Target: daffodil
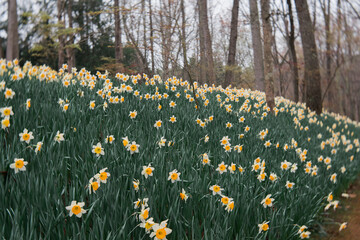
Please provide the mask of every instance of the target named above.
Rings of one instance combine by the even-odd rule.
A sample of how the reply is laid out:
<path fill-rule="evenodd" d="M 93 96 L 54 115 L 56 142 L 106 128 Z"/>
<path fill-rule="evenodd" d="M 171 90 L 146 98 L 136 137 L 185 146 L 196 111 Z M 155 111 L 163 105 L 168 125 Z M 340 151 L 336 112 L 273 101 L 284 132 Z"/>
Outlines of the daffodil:
<path fill-rule="evenodd" d="M 136 192 L 139 190 L 140 181 L 135 179 L 133 181 L 133 186 Z"/>
<path fill-rule="evenodd" d="M 146 208 L 145 206 L 142 206 L 141 211 L 139 214 L 139 217 L 140 221 L 144 222 L 149 216 L 149 214 L 150 208 Z"/>
<path fill-rule="evenodd" d="M 229 145 L 230 143 L 230 138 L 228 136 L 224 136 L 220 141 L 221 145 L 226 146 L 224 145 Z"/>
<path fill-rule="evenodd" d="M 96 106 L 95 101 L 90 101 L 89 108 L 89 109 L 93 110 L 95 107 Z"/>
<path fill-rule="evenodd" d="M 169 175 L 168 180 L 171 180 L 172 183 L 177 182 L 175 181 L 180 181 L 180 174 L 182 173 L 178 172 L 175 168 L 173 171 L 169 172 Z"/>
<path fill-rule="evenodd" d="M 180 193 L 180 198 L 186 202 L 188 198 L 188 196 L 184 189 L 182 187 L 182 191 Z"/>
<path fill-rule="evenodd" d="M 14 97 L 15 93 L 12 89 L 6 88 L 4 93 L 5 97 L 5 99 L 12 99 Z"/>
<path fill-rule="evenodd" d="M 122 142 L 124 147 L 127 147 L 128 143 L 129 145 L 129 140 L 127 136 L 122 138 L 123 141 Z"/>
<path fill-rule="evenodd" d="M 298 234 L 300 234 L 307 229 L 307 226 L 304 225 L 300 227 L 298 231 Z"/>
<path fill-rule="evenodd" d="M 9 117 L 5 117 L 5 118 L 1 120 L 2 129 L 5 129 L 9 127 L 10 125 L 10 118 Z"/>
<path fill-rule="evenodd" d="M 285 160 L 286 161 L 281 162 L 281 169 L 283 170 L 287 170 L 291 167 L 291 163 Z"/>
<path fill-rule="evenodd" d="M 62 141 L 64 141 L 64 133 L 60 133 L 58 130 L 54 138 L 54 140 L 59 143 Z"/>
<path fill-rule="evenodd" d="M 262 222 L 264 223 L 258 224 L 259 229 L 259 233 L 261 233 L 263 231 L 264 232 L 268 231 L 269 227 L 268 222 L 269 224 L 269 221 L 265 222 L 267 221 Z"/>
<path fill-rule="evenodd" d="M 291 166 L 291 170 L 290 171 L 291 173 L 295 173 L 298 168 L 297 165 L 297 163 L 293 163 Z"/>
<path fill-rule="evenodd" d="M 311 232 L 307 231 L 304 231 L 300 233 L 300 238 L 302 239 L 306 239 L 310 238 L 310 236 Z"/>
<path fill-rule="evenodd" d="M 267 175 L 264 171 L 265 170 L 261 170 L 261 171 L 257 178 L 260 182 L 263 182 L 265 179 Z"/>
<path fill-rule="evenodd" d="M 25 167 L 28 163 L 26 160 L 25 162 L 23 158 L 15 158 L 14 161 L 14 163 L 10 164 L 10 168 L 14 169 L 15 173 L 18 173 L 18 171 L 26 171 L 26 167 Z"/>
<path fill-rule="evenodd" d="M 31 100 L 29 97 L 26 101 L 26 105 L 25 103 L 26 107 L 26 110 L 29 110 L 31 106 Z"/>
<path fill-rule="evenodd" d="M 292 189 L 294 187 L 295 183 L 287 181 L 285 185 L 287 189 Z"/>
<path fill-rule="evenodd" d="M 36 154 L 41 151 L 41 150 L 43 143 L 44 142 L 39 141 L 36 145 L 35 152 Z"/>
<path fill-rule="evenodd" d="M 155 224 L 153 220 L 153 218 L 150 218 L 145 221 L 141 222 L 139 226 L 140 226 L 140 227 L 145 229 L 146 233 L 150 233 L 150 231 L 151 231 L 154 224 Z"/>
<path fill-rule="evenodd" d="M 92 153 L 96 154 L 97 157 L 100 157 L 100 155 L 104 155 L 105 153 L 103 148 L 102 147 L 101 143 L 99 143 L 101 142 L 97 143 L 97 145 L 93 145 L 92 148 Z"/>
<path fill-rule="evenodd" d="M 347 226 L 347 222 L 345 222 L 341 224 L 339 228 L 339 232 L 346 228 Z"/>
<path fill-rule="evenodd" d="M 213 195 L 214 195 L 218 194 L 221 195 L 221 191 L 224 190 L 224 189 L 217 185 L 214 185 L 209 188 L 209 190 L 211 190 Z"/>
<path fill-rule="evenodd" d="M 153 176 L 154 167 L 151 167 L 151 164 L 147 165 L 149 166 L 143 166 L 143 169 L 141 173 L 147 180 L 148 176 Z"/>
<path fill-rule="evenodd" d="M 137 111 L 135 109 L 134 111 L 130 111 L 129 116 L 131 119 L 135 119 L 137 115 Z"/>
<path fill-rule="evenodd" d="M 111 136 L 107 136 L 105 140 L 106 143 L 108 143 L 112 144 L 115 139 L 113 135 L 109 135 Z"/>
<path fill-rule="evenodd" d="M 162 125 L 162 121 L 161 120 L 157 120 L 154 125 L 155 128 L 159 129 Z"/>
<path fill-rule="evenodd" d="M 135 153 L 139 153 L 139 148 L 141 146 L 134 141 L 130 144 L 127 144 L 127 150 L 130 151 L 131 154 Z"/>
<path fill-rule="evenodd" d="M 161 137 L 160 142 L 159 140 L 158 145 L 160 148 L 165 146 L 166 140 L 164 137 Z"/>
<path fill-rule="evenodd" d="M 268 194 L 261 202 L 261 203 L 265 209 L 267 207 L 271 207 L 273 206 L 274 198 L 271 198 L 271 194 Z"/>
<path fill-rule="evenodd" d="M 232 148 L 230 144 L 226 145 L 223 146 L 223 147 L 225 150 L 225 152 L 231 152 Z"/>
<path fill-rule="evenodd" d="M 176 122 L 176 118 L 173 114 L 173 116 L 171 116 L 169 120 L 171 123 L 175 123 Z"/>
<path fill-rule="evenodd" d="M 223 195 L 221 195 L 221 199 L 220 200 L 223 206 L 227 206 L 229 203 L 233 201 L 233 199 Z"/>
<path fill-rule="evenodd" d="M 174 101 L 171 101 L 169 104 L 169 105 L 171 108 L 175 108 L 176 104 Z"/>
<path fill-rule="evenodd" d="M 65 112 L 68 110 L 69 106 L 69 104 L 64 104 L 62 108 L 62 111 Z"/>
<path fill-rule="evenodd" d="M 336 180 L 337 174 L 335 173 L 330 176 L 330 181 L 334 183 L 335 184 L 337 180 L 337 178 Z"/>
<path fill-rule="evenodd" d="M 1 116 L 1 117 L 6 118 L 11 116 L 14 115 L 13 110 L 12 112 L 12 108 L 11 106 L 9 107 L 0 108 Z"/>
<path fill-rule="evenodd" d="M 105 171 L 109 168 L 104 168 L 102 169 L 101 169 L 99 173 L 97 173 L 94 177 L 100 181 L 100 182 L 105 183 L 106 183 L 108 178 L 111 174 L 108 172 Z"/>
<path fill-rule="evenodd" d="M 232 172 L 232 174 L 235 173 L 236 169 L 236 164 L 232 163 L 231 164 L 228 168 L 231 174 Z"/>
<path fill-rule="evenodd" d="M 34 139 L 33 133 L 31 132 L 27 132 L 29 131 L 25 128 L 22 133 L 19 134 L 20 140 L 21 142 L 25 141 L 28 145 L 32 139 Z"/>
<path fill-rule="evenodd" d="M 223 162 L 222 162 L 217 166 L 219 167 L 215 170 L 217 171 L 221 174 L 224 174 L 222 173 L 227 172 L 227 165 Z"/>
<path fill-rule="evenodd" d="M 167 228 L 167 222 L 169 220 L 164 221 L 159 224 L 155 223 L 152 227 L 153 232 L 150 235 L 151 238 L 154 237 L 154 240 L 167 240 L 166 236 L 170 234 L 173 231 L 169 228 Z"/>
<path fill-rule="evenodd" d="M 100 180 L 96 178 L 95 177 L 95 181 L 94 182 L 94 177 L 92 177 L 89 181 L 88 188 L 90 195 L 92 192 L 95 193 L 97 191 L 100 186 Z"/>
<path fill-rule="evenodd" d="M 234 207 L 234 201 L 231 201 L 226 205 L 225 210 L 228 211 L 228 212 L 233 211 Z"/>
<path fill-rule="evenodd" d="M 78 218 L 81 218 L 82 214 L 85 214 L 86 212 L 87 211 L 83 209 L 83 208 L 85 204 L 84 202 L 80 202 L 72 201 L 70 206 L 68 206 L 67 205 L 66 210 L 69 210 L 69 215 L 70 217 L 75 214 Z"/>

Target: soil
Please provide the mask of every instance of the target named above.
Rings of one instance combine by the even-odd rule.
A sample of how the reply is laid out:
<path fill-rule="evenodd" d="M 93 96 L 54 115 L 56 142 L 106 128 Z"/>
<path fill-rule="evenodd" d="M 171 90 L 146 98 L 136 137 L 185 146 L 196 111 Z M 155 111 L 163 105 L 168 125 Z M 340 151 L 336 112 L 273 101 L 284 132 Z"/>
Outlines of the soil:
<path fill-rule="evenodd" d="M 345 193 L 349 194 L 349 198 L 340 197 L 340 203 L 338 208 L 334 213 L 331 208 L 328 210 L 330 213 L 326 220 L 324 224 L 325 229 L 323 229 L 325 233 L 322 237 L 318 236 L 314 239 L 325 240 L 333 240 L 337 239 L 346 240 L 355 240 L 360 239 L 360 175 L 355 182 L 351 184 L 349 188 Z M 339 227 L 343 222 L 347 222 L 347 227 L 339 233 Z"/>

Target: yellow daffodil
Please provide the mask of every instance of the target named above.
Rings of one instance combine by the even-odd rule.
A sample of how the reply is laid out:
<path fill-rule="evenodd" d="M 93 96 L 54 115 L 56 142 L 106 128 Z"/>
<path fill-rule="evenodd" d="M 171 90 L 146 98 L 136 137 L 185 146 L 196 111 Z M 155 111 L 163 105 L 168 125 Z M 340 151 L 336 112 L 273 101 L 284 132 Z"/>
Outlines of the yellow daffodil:
<path fill-rule="evenodd" d="M 20 171 L 26 171 L 26 167 L 25 167 L 28 163 L 26 160 L 25 162 L 23 158 L 15 158 L 14 161 L 14 163 L 10 164 L 10 168 L 14 169 L 15 173 L 18 173 Z"/>
<path fill-rule="evenodd" d="M 80 202 L 72 201 L 70 206 L 67 206 L 66 209 L 69 210 L 69 215 L 70 217 L 75 214 L 78 218 L 81 218 L 82 214 L 85 214 L 86 212 L 87 211 L 83 209 L 83 208 L 85 204 L 84 202 Z"/>

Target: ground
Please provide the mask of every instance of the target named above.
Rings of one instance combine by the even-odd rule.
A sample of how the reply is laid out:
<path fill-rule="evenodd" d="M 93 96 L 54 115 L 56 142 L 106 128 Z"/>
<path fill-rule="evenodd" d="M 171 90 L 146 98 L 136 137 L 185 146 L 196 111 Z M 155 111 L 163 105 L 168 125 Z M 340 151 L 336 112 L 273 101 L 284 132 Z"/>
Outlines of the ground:
<path fill-rule="evenodd" d="M 330 218 L 326 220 L 325 231 L 327 232 L 327 236 L 315 238 L 321 240 L 336 240 L 334 239 L 351 240 L 360 239 L 360 175 L 355 182 L 351 184 L 346 193 L 350 194 L 348 199 L 341 197 L 341 201 L 339 207 L 337 211 L 332 213 L 328 216 Z M 347 222 L 348 224 L 346 229 L 340 232 L 339 231 L 339 227 L 342 222 Z"/>

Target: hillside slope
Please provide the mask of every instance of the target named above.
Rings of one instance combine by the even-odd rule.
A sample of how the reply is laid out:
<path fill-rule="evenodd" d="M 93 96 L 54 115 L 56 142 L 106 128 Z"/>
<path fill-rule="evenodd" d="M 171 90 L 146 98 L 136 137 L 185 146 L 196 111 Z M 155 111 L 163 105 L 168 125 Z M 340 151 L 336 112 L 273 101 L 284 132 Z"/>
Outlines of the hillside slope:
<path fill-rule="evenodd" d="M 84 69 L 68 74 L 64 68 L 57 72 L 45 66 L 32 66 L 30 62 L 21 67 L 12 62 L 0 61 L 0 102 L 2 125 L 0 140 L 2 148 L 0 155 L 0 195 L 0 235 L 8 239 L 150 239 L 296 239 L 309 237 L 321 220 L 321 213 L 329 208 L 335 208 L 342 203 L 337 200 L 344 188 L 355 179 L 360 170 L 359 153 L 359 124 L 339 115 L 324 113 L 319 116 L 305 108 L 304 104 L 298 104 L 282 98 L 276 98 L 276 107 L 272 114 L 264 101 L 264 93 L 245 89 L 234 89 L 195 84 L 194 92 L 188 82 L 174 77 L 166 80 L 159 77 L 117 75 L 112 79 L 105 73 L 91 74 Z"/>

